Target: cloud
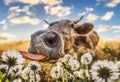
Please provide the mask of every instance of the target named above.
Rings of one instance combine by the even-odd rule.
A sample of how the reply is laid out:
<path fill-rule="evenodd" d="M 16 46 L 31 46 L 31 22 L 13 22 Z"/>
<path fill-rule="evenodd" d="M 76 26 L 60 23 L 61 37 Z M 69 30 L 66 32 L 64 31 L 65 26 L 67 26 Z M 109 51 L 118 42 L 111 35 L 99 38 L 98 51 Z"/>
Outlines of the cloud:
<path fill-rule="evenodd" d="M 27 5 L 25 6 L 22 8 L 21 8 L 18 6 L 13 6 L 9 8 L 9 14 L 7 18 L 8 19 L 10 19 L 18 16 L 22 13 L 25 13 L 23 14 L 30 16 L 35 14 L 29 11 L 30 7 L 30 6 Z"/>
<path fill-rule="evenodd" d="M 5 40 L 11 38 L 15 38 L 15 35 L 3 32 L 0 32 L 0 39 L 4 39 Z"/>
<path fill-rule="evenodd" d="M 93 22 L 97 20 L 98 18 L 98 16 L 94 14 L 91 13 L 87 15 L 89 16 L 86 17 L 86 21 L 89 22 Z"/>
<path fill-rule="evenodd" d="M 106 31 L 113 29 L 120 30 L 120 26 L 118 26 L 112 25 L 114 26 L 110 25 L 99 25 L 97 31 L 98 32 L 100 33 Z M 113 32 L 114 32 L 114 31 L 113 30 Z"/>
<path fill-rule="evenodd" d="M 7 24 L 3 25 L 3 30 L 6 30 L 7 28 Z"/>
<path fill-rule="evenodd" d="M 113 17 L 114 13 L 115 12 L 106 12 L 105 14 L 101 19 L 105 21 L 107 21 L 111 19 Z"/>
<path fill-rule="evenodd" d="M 38 4 L 42 1 L 40 0 L 5 0 L 5 4 L 8 5 L 11 3 L 18 2 L 27 4 L 34 5 Z"/>
<path fill-rule="evenodd" d="M 45 10 L 47 14 L 59 16 L 57 17 L 61 17 L 66 16 L 70 14 L 72 9 L 71 7 L 64 6 L 64 7 L 60 5 L 55 6 L 51 6 L 51 7 L 47 5 L 47 6 L 44 7 Z"/>
<path fill-rule="evenodd" d="M 99 25 L 97 30 L 99 33 L 110 30 L 112 27 L 109 25 Z"/>
<path fill-rule="evenodd" d="M 0 25 L 1 23 L 2 25 L 6 23 L 6 22 L 5 18 L 4 20 L 0 21 Z"/>
<path fill-rule="evenodd" d="M 85 10 L 86 8 L 86 12 L 89 12 L 94 10 L 94 9 L 90 7 L 86 7 Z"/>
<path fill-rule="evenodd" d="M 84 12 L 78 14 L 79 16 L 84 15 L 94 10 L 94 8 L 90 7 L 86 7 Z"/>
<path fill-rule="evenodd" d="M 11 3 L 18 2 L 27 4 L 32 5 L 43 4 L 50 5 L 54 5 L 62 3 L 62 0 L 5 0 L 5 4 L 8 5 Z"/>
<path fill-rule="evenodd" d="M 41 3 L 48 5 L 54 5 L 62 3 L 62 0 L 41 0 Z"/>
<path fill-rule="evenodd" d="M 38 25 L 40 23 L 40 19 L 36 18 L 31 18 L 28 16 L 21 16 L 23 17 L 14 18 L 10 20 L 11 23 L 16 24 L 22 24 L 27 23 L 33 25 Z"/>
<path fill-rule="evenodd" d="M 7 25 L 6 20 L 5 18 L 4 20 L 0 21 L 0 25 L 4 26 L 1 28 L 4 30 L 8 29 L 7 28 Z"/>
<path fill-rule="evenodd" d="M 120 36 L 119 35 L 115 37 L 116 40 L 120 40 Z"/>
<path fill-rule="evenodd" d="M 97 2 L 100 2 L 98 3 L 103 2 L 104 2 L 105 6 L 108 7 L 114 7 L 118 5 L 119 3 L 120 5 L 120 0 L 97 0 Z"/>
<path fill-rule="evenodd" d="M 118 30 L 114 30 L 113 33 L 117 33 L 120 32 L 120 29 L 116 29 Z"/>

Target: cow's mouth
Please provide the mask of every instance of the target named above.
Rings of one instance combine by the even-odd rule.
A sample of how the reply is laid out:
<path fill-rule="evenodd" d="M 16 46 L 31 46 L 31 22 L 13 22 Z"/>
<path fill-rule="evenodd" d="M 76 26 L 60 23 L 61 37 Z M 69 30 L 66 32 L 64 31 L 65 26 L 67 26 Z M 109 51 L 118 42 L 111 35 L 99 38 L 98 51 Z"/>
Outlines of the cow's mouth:
<path fill-rule="evenodd" d="M 34 60 L 38 60 L 36 61 L 41 60 L 43 60 L 47 58 L 47 56 L 43 55 L 39 55 L 30 53 L 23 51 L 19 51 L 22 56 L 27 59 Z"/>

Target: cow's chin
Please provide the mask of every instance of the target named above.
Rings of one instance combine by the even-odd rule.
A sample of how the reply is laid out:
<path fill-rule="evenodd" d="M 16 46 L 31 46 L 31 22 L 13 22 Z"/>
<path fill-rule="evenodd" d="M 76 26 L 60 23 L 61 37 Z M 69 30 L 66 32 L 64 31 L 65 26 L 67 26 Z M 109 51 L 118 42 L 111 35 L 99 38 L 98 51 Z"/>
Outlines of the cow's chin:
<path fill-rule="evenodd" d="M 33 54 L 28 52 L 23 51 L 19 51 L 22 56 L 27 59 L 34 60 L 38 60 L 36 61 L 40 60 L 38 61 L 43 60 L 44 60 L 48 57 L 44 55 Z"/>

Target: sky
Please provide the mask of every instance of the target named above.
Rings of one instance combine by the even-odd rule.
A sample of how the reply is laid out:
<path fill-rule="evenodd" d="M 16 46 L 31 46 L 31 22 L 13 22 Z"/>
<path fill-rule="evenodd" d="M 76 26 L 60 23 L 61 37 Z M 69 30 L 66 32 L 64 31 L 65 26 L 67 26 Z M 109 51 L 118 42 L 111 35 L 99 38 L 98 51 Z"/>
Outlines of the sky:
<path fill-rule="evenodd" d="M 82 24 L 88 22 L 93 24 L 95 30 L 102 39 L 111 40 L 115 39 L 120 40 L 120 0 L 0 0 L 0 41 L 4 41 L 19 40 L 29 39 L 31 34 L 32 34 L 36 31 L 45 29 L 49 26 L 43 21 L 46 20 L 52 22 L 57 21 L 63 19 L 75 20 L 80 18 L 81 15 L 84 15 L 84 17 L 80 23 L 78 24 Z"/>

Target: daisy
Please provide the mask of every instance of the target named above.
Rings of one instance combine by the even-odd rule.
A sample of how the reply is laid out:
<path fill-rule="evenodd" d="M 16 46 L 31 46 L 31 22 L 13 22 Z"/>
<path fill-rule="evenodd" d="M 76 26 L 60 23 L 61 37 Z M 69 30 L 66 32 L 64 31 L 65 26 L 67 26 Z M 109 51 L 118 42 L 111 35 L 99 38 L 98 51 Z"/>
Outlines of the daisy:
<path fill-rule="evenodd" d="M 32 63 L 31 61 L 28 65 L 28 69 L 31 71 L 35 71 L 37 72 L 41 71 L 41 66 L 38 62 L 34 61 Z"/>
<path fill-rule="evenodd" d="M 27 67 L 25 68 L 24 68 L 21 74 L 21 76 L 24 80 L 28 80 L 29 76 L 29 71 Z"/>
<path fill-rule="evenodd" d="M 2 65 L 4 64 L 0 65 L 0 71 L 3 75 L 4 76 L 8 68 L 8 65 Z"/>
<path fill-rule="evenodd" d="M 3 53 L 1 57 L 2 57 L 2 61 L 3 61 L 10 67 L 20 64 L 23 64 L 24 62 L 24 60 L 20 54 L 20 53 L 14 50 L 9 50 L 5 52 L 3 52 Z"/>
<path fill-rule="evenodd" d="M 20 64 L 23 64 L 24 62 L 24 60 L 20 54 L 20 53 L 14 50 L 9 50 L 5 52 L 4 51 L 1 57 L 3 62 L 4 62 L 8 65 L 8 69 L 7 70 L 4 78 L 3 81 L 4 82 L 6 79 L 10 70 L 10 68 Z"/>
<path fill-rule="evenodd" d="M 84 53 L 86 54 L 82 55 L 81 59 L 81 63 L 84 64 L 89 64 L 92 60 L 93 58 L 91 54 L 89 53 Z"/>
<path fill-rule="evenodd" d="M 119 78 L 118 68 L 117 67 L 115 63 L 111 61 L 105 60 L 99 60 L 93 64 L 90 71 L 92 77 L 92 81 L 93 80 L 96 82 L 113 82 L 113 80 L 115 80 Z"/>
<path fill-rule="evenodd" d="M 60 78 L 63 73 L 63 70 L 58 66 L 56 66 L 52 68 L 50 72 L 50 74 L 52 78 L 56 78 L 56 79 Z"/>
<path fill-rule="evenodd" d="M 37 74 L 41 71 L 41 67 L 39 63 L 35 61 L 32 61 L 34 62 L 30 62 L 28 65 L 29 75 L 30 77 L 31 75 L 35 77 L 34 78 L 35 82 L 38 81 L 36 80 L 40 78 L 37 78 Z"/>
<path fill-rule="evenodd" d="M 23 65 L 19 65 L 15 66 L 13 69 L 12 67 L 10 72 L 12 75 L 16 75 L 16 76 L 21 74 L 22 72 Z"/>
<path fill-rule="evenodd" d="M 85 69 L 80 69 L 79 71 L 75 71 L 74 74 L 75 76 L 83 79 L 89 77 L 89 74 L 87 70 Z"/>
<path fill-rule="evenodd" d="M 30 76 L 30 82 L 40 82 L 41 79 L 39 74 L 36 74 L 36 81 L 34 81 L 34 76 L 33 72 Z"/>
<path fill-rule="evenodd" d="M 119 70 L 119 74 L 120 72 L 120 61 L 117 61 L 116 64 Z M 120 74 L 119 77 L 120 79 Z"/>
<path fill-rule="evenodd" d="M 12 81 L 14 82 L 22 82 L 21 78 L 19 78 L 14 80 Z"/>
<path fill-rule="evenodd" d="M 117 62 L 116 63 L 116 64 L 119 69 L 120 72 L 120 61 L 119 61 Z"/>
<path fill-rule="evenodd" d="M 69 65 L 71 69 L 72 70 L 76 70 L 80 67 L 80 63 L 76 60 L 74 59 L 69 61 Z"/>

